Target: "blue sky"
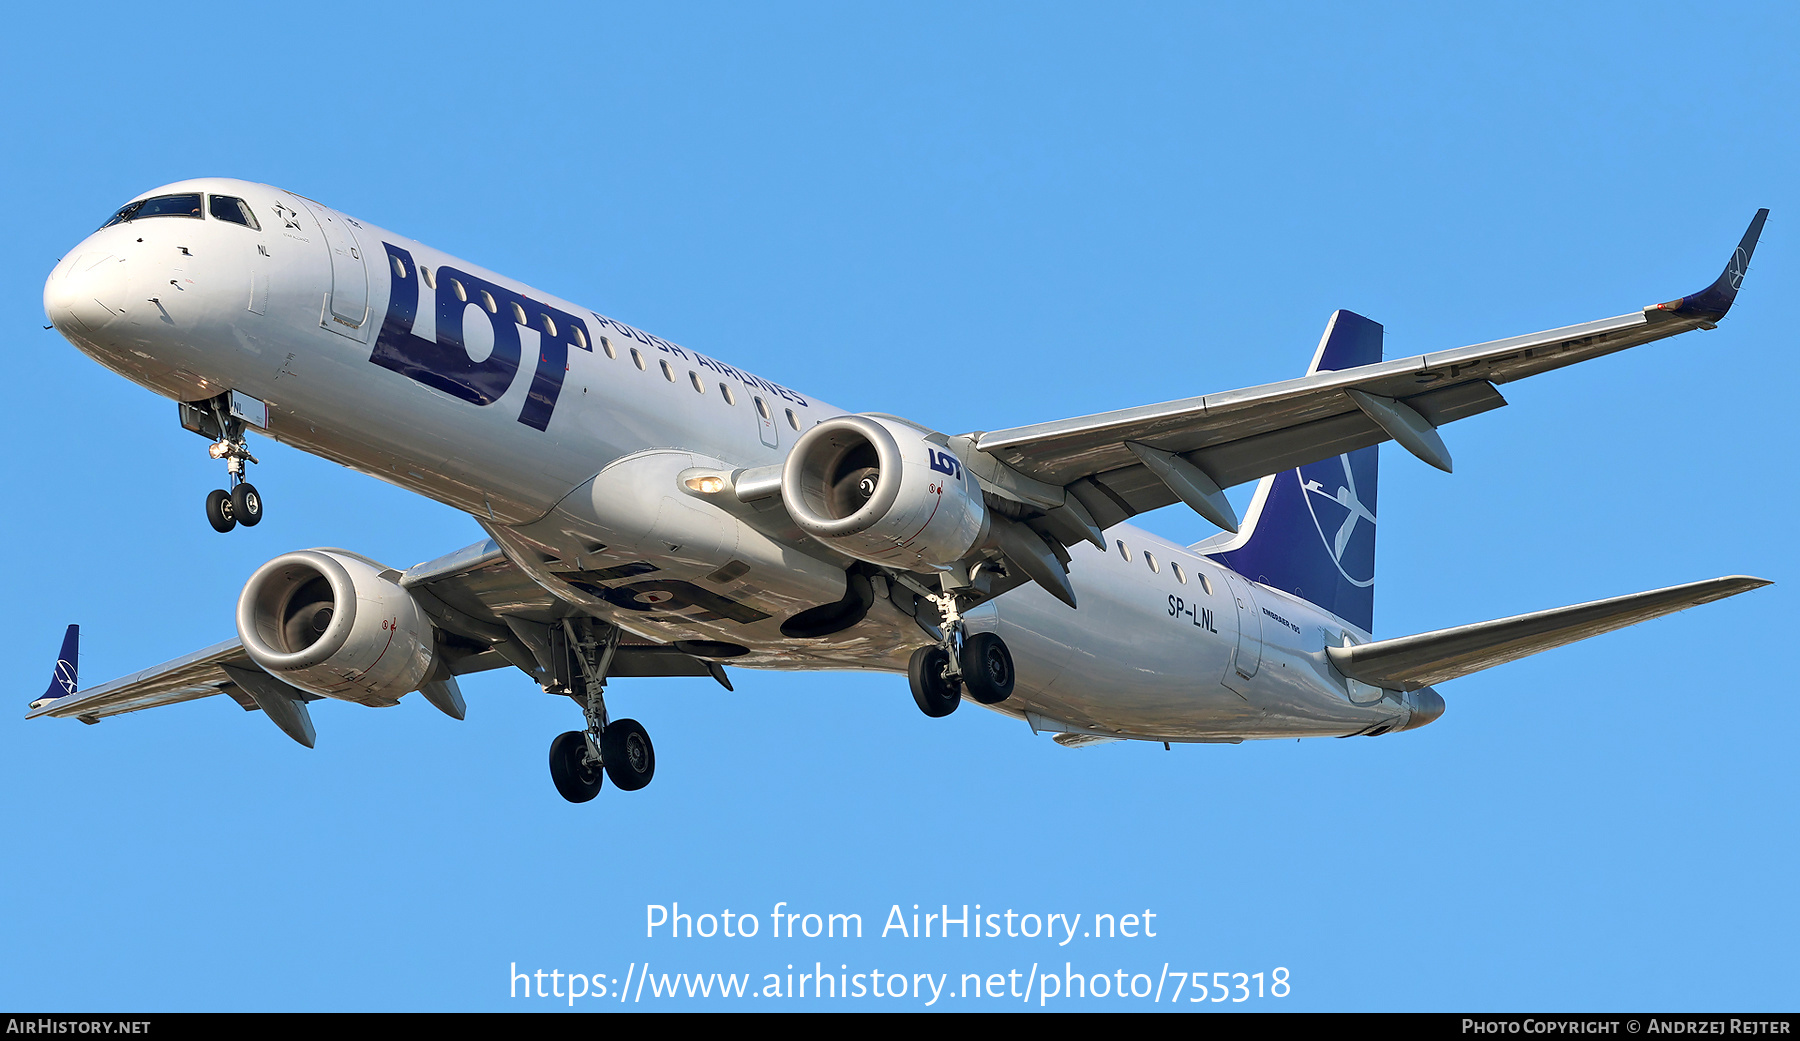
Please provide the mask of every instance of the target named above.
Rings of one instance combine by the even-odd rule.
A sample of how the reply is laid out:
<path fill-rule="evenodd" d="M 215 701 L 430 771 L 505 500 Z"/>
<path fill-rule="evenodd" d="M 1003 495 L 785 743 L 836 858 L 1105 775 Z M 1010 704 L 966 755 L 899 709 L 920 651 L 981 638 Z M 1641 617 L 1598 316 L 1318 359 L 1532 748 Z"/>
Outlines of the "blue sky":
<path fill-rule="evenodd" d="M 439 7 L 19 11 L 1 48 L 11 248 L 0 259 L 0 308 L 17 394 L 0 419 L 7 443 L 6 682 L 18 711 L 0 718 L 0 821 L 12 843 L 0 875 L 0 1005 L 18 1009 L 568 1009 L 508 996 L 509 966 L 625 978 L 626 971 L 785 974 L 787 965 L 960 975 L 966 972 L 1290 972 L 1292 993 L 1214 1009 L 1789 1009 L 1796 1003 L 1796 813 L 1791 332 L 1780 318 L 1795 295 L 1796 13 L 1784 5 L 1529 7 L 1479 15 L 1435 5 L 1231 7 L 1066 5 Z M 236 593 L 259 563 L 294 547 L 342 545 L 403 568 L 481 537 L 467 517 L 266 441 L 256 443 L 269 520 L 221 538 L 204 525 L 201 497 L 222 478 L 172 408 L 42 330 L 41 283 L 56 260 L 125 199 L 164 182 L 212 173 L 276 183 L 844 407 L 903 414 L 947 431 L 990 429 L 1267 382 L 1299 373 L 1334 307 L 1383 321 L 1390 355 L 1418 353 L 1627 312 L 1708 284 L 1757 206 L 1774 212 L 1737 309 L 1722 326 L 1503 388 L 1512 406 L 1450 427 L 1454 477 L 1385 448 L 1376 635 L 1387 637 L 1724 574 L 1757 573 L 1777 586 L 1447 684 L 1448 713 L 1428 729 L 1370 740 L 1068 750 L 977 707 L 928 721 L 895 676 L 734 672 L 735 695 L 702 681 L 621 681 L 608 700 L 655 735 L 660 774 L 648 790 L 570 807 L 554 795 L 543 763 L 549 740 L 579 717 L 513 671 L 470 679 L 465 723 L 411 701 L 392 711 L 321 704 L 313 752 L 221 698 L 85 726 L 20 717 L 44 685 L 64 623 L 83 623 L 83 678 L 94 683 L 230 636 Z M 1053 943 L 878 938 L 891 905 L 1047 913 L 1156 912 L 1157 937 Z M 645 906 L 761 914 L 755 939 L 645 938 Z M 767 915 L 782 900 L 790 910 L 862 914 L 864 940 L 772 938 Z M 1188 541 L 1211 533 L 1197 516 L 1165 509 L 1143 525 Z M 911 1000 L 743 1003 L 745 1007 L 919 1007 Z M 1019 1001 L 943 999 L 934 1008 L 1036 1008 Z M 721 1008 L 718 1000 L 644 999 L 643 1008 Z M 1095 999 L 1068 1008 L 1170 1007 Z"/>

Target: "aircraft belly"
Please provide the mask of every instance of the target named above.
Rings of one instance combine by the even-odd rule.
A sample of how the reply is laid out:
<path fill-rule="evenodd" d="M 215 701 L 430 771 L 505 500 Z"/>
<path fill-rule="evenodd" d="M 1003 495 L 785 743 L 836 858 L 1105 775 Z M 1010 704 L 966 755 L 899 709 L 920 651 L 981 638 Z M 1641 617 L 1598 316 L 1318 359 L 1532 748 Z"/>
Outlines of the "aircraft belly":
<path fill-rule="evenodd" d="M 1071 578 L 1079 593 L 1081 608 L 1072 610 L 1036 585 L 1020 587 L 994 600 L 999 631 L 1013 653 L 1018 683 L 1014 696 L 999 709 L 1028 718 L 1036 728 L 1174 741 L 1220 741 L 1357 733 L 1405 714 L 1395 704 L 1353 705 L 1334 684 L 1319 648 L 1303 649 L 1276 638 L 1257 636 L 1262 663 L 1255 678 L 1232 675 L 1241 691 L 1220 683 L 1240 653 L 1237 612 L 1228 583 L 1206 562 L 1188 560 L 1189 584 L 1169 578 L 1166 562 L 1181 551 L 1156 542 L 1165 566 L 1154 574 L 1142 561 L 1079 548 L 1072 553 Z M 1147 534 L 1118 528 L 1130 545 L 1152 544 Z M 1287 615 L 1301 616 L 1292 605 L 1278 604 Z M 1207 574 L 1211 592 L 1198 580 Z"/>
<path fill-rule="evenodd" d="M 1017 588 L 996 599 L 999 631 L 1013 653 L 1018 682 L 1013 699 L 1021 711 L 1088 730 L 1109 733 L 1164 733 L 1181 736 L 1240 731 L 1261 716 L 1259 709 L 1215 683 L 1233 646 L 1211 631 L 1194 626 L 1185 613 L 1174 617 L 1168 595 L 1136 578 L 1129 563 L 1083 546 L 1074 550 L 1069 574 L 1079 594 L 1080 609 L 1071 609 L 1036 585 Z"/>

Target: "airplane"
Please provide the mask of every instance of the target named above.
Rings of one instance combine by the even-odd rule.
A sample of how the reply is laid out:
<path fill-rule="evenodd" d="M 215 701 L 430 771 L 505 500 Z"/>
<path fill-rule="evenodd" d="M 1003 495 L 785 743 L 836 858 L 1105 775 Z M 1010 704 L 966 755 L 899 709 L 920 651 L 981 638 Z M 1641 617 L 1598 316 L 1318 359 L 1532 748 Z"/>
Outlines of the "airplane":
<path fill-rule="evenodd" d="M 1003 430 L 950 435 L 897 415 L 850 412 L 272 185 L 205 177 L 168 184 L 134 198 L 60 260 L 45 282 L 45 313 L 56 330 L 98 363 L 177 403 L 178 418 L 227 468 L 227 485 L 206 495 L 207 520 L 220 534 L 261 521 L 266 505 L 248 477 L 251 431 L 442 502 L 473 517 L 486 539 L 403 570 L 342 548 L 301 549 L 275 557 L 250 575 L 235 605 L 235 637 L 90 689 L 78 689 L 78 628 L 69 626 L 51 685 L 27 714 L 87 721 L 222 694 L 312 748 L 316 701 L 391 707 L 412 692 L 457 720 L 467 713 L 457 677 L 512 666 L 579 708 L 585 724 L 552 740 L 551 781 L 569 802 L 591 801 L 604 785 L 641 790 L 654 776 L 655 750 L 642 723 L 609 714 L 604 689 L 614 678 L 710 676 L 730 690 L 726 667 L 904 672 L 921 712 L 944 718 L 969 699 L 1072 748 L 1124 739 L 1165 744 L 1380 735 L 1427 726 L 1446 708 L 1437 683 L 1769 583 L 1736 575 L 1409 636 L 1375 640 L 1373 610 L 1379 444 L 1390 440 L 1432 467 L 1453 468 L 1440 426 L 1504 406 L 1499 385 L 1718 323 L 1732 306 L 1769 211 L 1759 210 L 1719 278 L 1702 291 L 1608 319 L 1385 361 L 1382 325 L 1346 310 L 1333 313 L 1304 376 L 1266 385 Z M 1183 502 L 1221 531 L 1183 546 L 1125 523 L 1139 513 Z M 1223 490 L 1258 481 L 1241 520 Z"/>

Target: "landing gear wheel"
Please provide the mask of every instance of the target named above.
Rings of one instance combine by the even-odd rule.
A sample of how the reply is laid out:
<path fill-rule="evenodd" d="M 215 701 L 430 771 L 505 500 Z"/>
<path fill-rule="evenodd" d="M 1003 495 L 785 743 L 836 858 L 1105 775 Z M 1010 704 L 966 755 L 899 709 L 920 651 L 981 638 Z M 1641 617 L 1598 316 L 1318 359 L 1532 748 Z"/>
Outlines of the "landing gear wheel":
<path fill-rule="evenodd" d="M 946 716 L 954 712 L 961 702 L 961 683 L 944 675 L 950 657 L 942 647 L 932 646 L 918 649 L 911 657 L 908 673 L 914 699 L 921 711 L 929 717 L 937 718 Z"/>
<path fill-rule="evenodd" d="M 586 763 L 587 746 L 586 733 L 579 731 L 569 731 L 553 739 L 549 754 L 549 764 L 553 781 L 559 793 L 570 803 L 581 803 L 592 800 L 599 793 L 604 781 L 604 773 L 598 765 Z"/>
<path fill-rule="evenodd" d="M 233 515 L 237 522 L 247 527 L 255 526 L 263 518 L 263 503 L 256 488 L 247 482 L 240 482 L 230 493 Z"/>
<path fill-rule="evenodd" d="M 961 653 L 961 664 L 964 684 L 969 695 L 982 704 L 997 704 L 1007 699 L 1014 690 L 1014 668 L 1012 658 L 1002 639 L 994 633 L 981 633 L 967 638 Z"/>
<path fill-rule="evenodd" d="M 215 531 L 222 533 L 230 532 L 236 526 L 237 521 L 231 495 L 222 489 L 216 489 L 208 494 L 206 501 L 206 511 L 208 520 Z"/>
<path fill-rule="evenodd" d="M 619 789 L 627 791 L 639 790 L 649 784 L 654 774 L 655 760 L 653 746 L 643 726 L 633 719 L 620 719 L 609 722 L 601 733 L 601 748 L 606 773 Z"/>

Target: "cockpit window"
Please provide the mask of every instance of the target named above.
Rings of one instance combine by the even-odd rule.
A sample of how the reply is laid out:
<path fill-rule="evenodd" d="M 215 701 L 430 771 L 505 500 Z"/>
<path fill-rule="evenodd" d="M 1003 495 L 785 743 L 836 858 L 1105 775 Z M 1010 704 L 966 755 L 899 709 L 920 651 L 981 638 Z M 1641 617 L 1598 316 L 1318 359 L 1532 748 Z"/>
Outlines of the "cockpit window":
<path fill-rule="evenodd" d="M 254 215 L 248 206 L 242 199 L 214 194 L 210 196 L 209 205 L 212 218 L 239 224 L 255 230 L 260 230 L 260 226 Z"/>
<path fill-rule="evenodd" d="M 143 218 L 164 216 L 202 218 L 201 193 L 182 193 L 155 197 L 127 204 L 101 227 L 106 227 Z"/>

